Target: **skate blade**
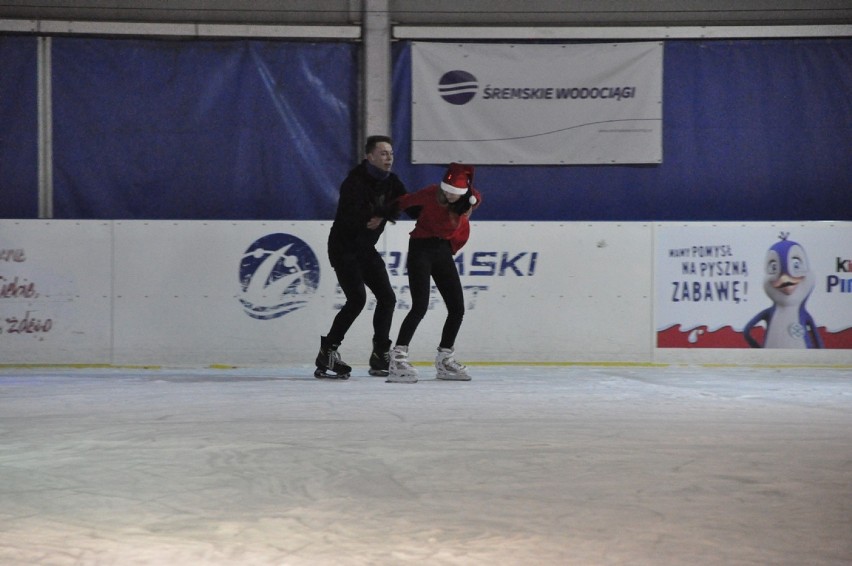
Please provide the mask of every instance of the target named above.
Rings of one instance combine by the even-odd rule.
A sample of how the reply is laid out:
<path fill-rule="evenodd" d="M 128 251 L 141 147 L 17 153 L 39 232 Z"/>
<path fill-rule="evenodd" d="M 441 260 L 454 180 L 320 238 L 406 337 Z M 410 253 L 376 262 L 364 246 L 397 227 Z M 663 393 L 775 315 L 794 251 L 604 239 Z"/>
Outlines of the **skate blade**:
<path fill-rule="evenodd" d="M 317 368 L 314 373 L 314 377 L 320 379 L 341 380 L 345 380 L 349 379 L 350 373 L 338 374 Z"/>
<path fill-rule="evenodd" d="M 370 369 L 368 372 L 370 376 L 379 377 L 386 377 L 390 374 L 388 370 L 384 370 Z"/>
<path fill-rule="evenodd" d="M 413 383 L 417 383 L 418 379 L 414 378 L 416 379 L 408 380 L 400 380 L 388 379 L 387 378 L 386 383 L 402 383 L 406 384 Z"/>
<path fill-rule="evenodd" d="M 445 381 L 471 381 L 471 376 L 436 376 L 436 380 Z"/>

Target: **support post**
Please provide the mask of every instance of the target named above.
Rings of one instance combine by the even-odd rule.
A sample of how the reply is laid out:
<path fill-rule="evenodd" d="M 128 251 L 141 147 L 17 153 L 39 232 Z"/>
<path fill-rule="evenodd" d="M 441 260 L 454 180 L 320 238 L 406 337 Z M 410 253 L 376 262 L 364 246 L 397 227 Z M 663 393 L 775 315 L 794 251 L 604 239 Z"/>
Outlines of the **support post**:
<path fill-rule="evenodd" d="M 390 35 L 389 0 L 363 0 L 363 63 L 364 67 L 363 78 L 363 116 L 364 136 L 376 134 L 390 135 L 390 74 L 391 70 L 390 55 Z"/>
<path fill-rule="evenodd" d="M 39 37 L 37 51 L 38 144 L 38 217 L 44 219 L 53 218 L 53 165 L 52 142 L 52 82 L 51 37 Z"/>

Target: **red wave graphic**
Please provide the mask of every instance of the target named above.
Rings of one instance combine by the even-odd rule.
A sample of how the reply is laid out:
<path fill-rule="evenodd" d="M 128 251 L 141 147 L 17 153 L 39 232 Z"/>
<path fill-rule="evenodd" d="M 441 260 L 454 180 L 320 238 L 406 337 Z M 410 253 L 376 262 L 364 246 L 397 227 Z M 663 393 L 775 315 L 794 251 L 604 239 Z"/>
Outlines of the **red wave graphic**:
<path fill-rule="evenodd" d="M 725 326 L 713 331 L 709 331 L 707 326 L 703 325 L 688 329 L 684 329 L 678 324 L 657 332 L 657 348 L 750 348 L 742 332 L 735 330 L 730 326 Z M 830 332 L 824 327 L 817 327 L 826 349 L 852 349 L 852 328 L 848 328 L 838 332 Z M 759 343 L 763 343 L 765 332 L 764 327 L 754 327 L 752 331 L 752 337 Z"/>

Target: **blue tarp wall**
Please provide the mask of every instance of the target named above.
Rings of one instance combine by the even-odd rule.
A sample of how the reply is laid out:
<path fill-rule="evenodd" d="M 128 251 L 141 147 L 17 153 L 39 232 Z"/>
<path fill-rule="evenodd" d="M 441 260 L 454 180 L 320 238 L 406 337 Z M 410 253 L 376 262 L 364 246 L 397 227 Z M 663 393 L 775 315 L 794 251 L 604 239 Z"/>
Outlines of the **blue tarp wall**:
<path fill-rule="evenodd" d="M 52 79 L 54 218 L 84 219 L 326 220 L 333 217 L 339 182 L 361 157 L 362 140 L 358 139 L 358 44 L 344 42 L 220 41 L 58 37 L 52 39 Z M 852 220 L 852 39 L 815 39 L 712 41 L 678 40 L 664 43 L 663 164 L 636 166 L 481 166 L 476 180 L 487 201 L 476 217 L 481 220 L 626 221 L 705 220 Z M 0 218 L 37 217 L 37 163 L 36 38 L 0 35 Z M 400 41 L 393 46 L 393 127 L 398 173 L 411 190 L 436 181 L 444 170 L 441 165 L 410 165 L 410 43 Z"/>
<path fill-rule="evenodd" d="M 32 37 L 0 36 L 0 218 L 36 218 L 38 214 L 38 117 L 37 80 L 37 40 Z"/>

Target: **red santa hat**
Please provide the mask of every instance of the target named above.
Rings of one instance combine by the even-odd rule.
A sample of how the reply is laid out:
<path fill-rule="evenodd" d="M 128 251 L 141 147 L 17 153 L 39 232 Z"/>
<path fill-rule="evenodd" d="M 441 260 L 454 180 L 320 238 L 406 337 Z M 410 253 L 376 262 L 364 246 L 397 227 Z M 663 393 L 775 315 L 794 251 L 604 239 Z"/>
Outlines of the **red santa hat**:
<path fill-rule="evenodd" d="M 454 162 L 449 165 L 440 185 L 442 190 L 452 194 L 465 195 L 472 186 L 474 171 L 474 166 Z"/>

